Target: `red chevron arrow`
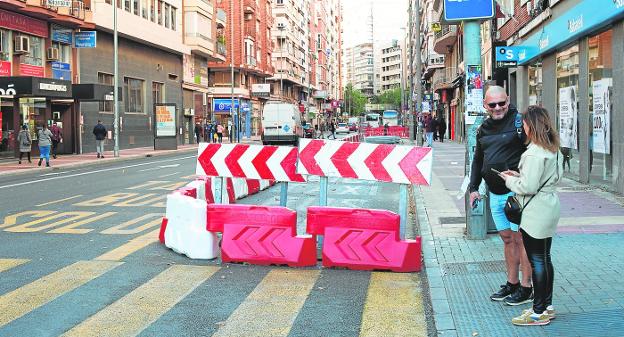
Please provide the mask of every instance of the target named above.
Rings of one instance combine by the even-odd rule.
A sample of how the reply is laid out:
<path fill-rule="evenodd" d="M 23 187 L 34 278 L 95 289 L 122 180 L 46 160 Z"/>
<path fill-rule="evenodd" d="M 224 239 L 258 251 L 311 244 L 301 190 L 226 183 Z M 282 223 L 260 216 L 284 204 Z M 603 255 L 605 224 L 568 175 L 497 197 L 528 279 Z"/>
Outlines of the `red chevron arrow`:
<path fill-rule="evenodd" d="M 305 182 L 305 178 L 301 175 L 296 173 L 297 157 L 298 152 L 297 148 L 293 148 L 288 154 L 282 161 L 280 165 L 284 170 L 288 177 L 292 181 L 301 182 Z"/>
<path fill-rule="evenodd" d="M 372 260 L 379 262 L 389 262 L 389 260 L 383 253 L 379 246 L 385 240 L 390 237 L 390 233 L 386 232 L 375 232 L 362 243 L 362 248 Z"/>
<path fill-rule="evenodd" d="M 211 161 L 212 158 L 220 148 L 222 146 L 219 144 L 208 144 L 205 150 L 199 155 L 198 160 L 205 172 L 209 176 L 217 176 L 219 175 L 215 167 Z"/>
<path fill-rule="evenodd" d="M 356 150 L 360 145 L 357 143 L 352 143 L 346 142 L 338 149 L 331 158 L 332 162 L 342 177 L 349 178 L 358 178 L 356 173 L 351 166 L 351 165 L 347 160 Z"/>
<path fill-rule="evenodd" d="M 249 145 L 243 144 L 238 144 L 233 147 L 231 152 L 225 157 L 225 163 L 231 173 L 235 177 L 241 177 L 245 178 L 246 176 L 244 172 L 238 162 L 238 161 L 249 147 Z"/>
<path fill-rule="evenodd" d="M 311 140 L 308 144 L 299 154 L 299 159 L 301 163 L 310 175 L 314 175 L 323 176 L 325 175 L 314 157 L 320 150 L 323 146 L 324 142 L 320 140 Z"/>
<path fill-rule="evenodd" d="M 264 146 L 262 149 L 252 161 L 253 165 L 257 171 L 261 179 L 266 179 L 273 180 L 275 179 L 270 169 L 268 168 L 267 163 L 268 159 L 277 151 L 277 146 Z"/>
<path fill-rule="evenodd" d="M 252 237 L 260 228 L 260 227 L 246 226 L 230 240 L 237 246 L 241 253 L 248 255 L 257 256 L 258 254 L 249 243 L 248 239 Z"/>
<path fill-rule="evenodd" d="M 362 231 L 352 230 L 347 230 L 335 243 L 336 247 L 342 254 L 346 259 L 357 261 L 361 261 L 361 258 L 356 252 L 351 245 L 362 233 Z"/>
<path fill-rule="evenodd" d="M 284 228 L 263 228 L 263 232 L 257 242 L 262 246 L 269 256 L 276 258 L 284 258 L 285 256 L 282 251 L 278 248 L 276 244 L 277 239 L 287 230 Z"/>
<path fill-rule="evenodd" d="M 399 166 L 403 171 L 407 178 L 414 184 L 422 184 L 427 185 L 429 184 L 426 179 L 418 168 L 417 165 L 421 160 L 431 152 L 431 148 L 421 147 L 415 147 L 399 162 Z"/>
<path fill-rule="evenodd" d="M 394 145 L 378 145 L 374 151 L 364 160 L 365 165 L 367 166 L 373 175 L 377 180 L 386 181 L 392 182 L 392 177 L 388 173 L 384 166 L 382 165 L 382 161 L 391 153 L 394 148 Z"/>

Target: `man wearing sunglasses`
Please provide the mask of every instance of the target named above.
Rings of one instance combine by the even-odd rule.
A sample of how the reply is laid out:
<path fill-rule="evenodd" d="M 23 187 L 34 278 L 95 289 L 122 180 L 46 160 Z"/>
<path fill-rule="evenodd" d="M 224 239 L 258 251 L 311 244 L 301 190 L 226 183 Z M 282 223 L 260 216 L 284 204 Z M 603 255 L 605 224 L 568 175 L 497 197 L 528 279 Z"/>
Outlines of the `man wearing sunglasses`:
<path fill-rule="evenodd" d="M 526 137 L 522 128 L 522 122 L 519 113 L 510 103 L 504 88 L 497 86 L 490 86 L 485 94 L 484 105 L 488 115 L 477 131 L 475 152 L 471 170 L 470 185 L 470 203 L 474 208 L 480 199 L 479 186 L 483 178 L 489 188 L 490 208 L 495 225 L 504 243 L 504 254 L 507 272 L 507 283 L 501 286 L 500 290 L 490 296 L 493 301 L 503 301 L 509 305 L 518 305 L 532 301 L 531 268 L 522 242 L 522 238 L 518 224 L 510 223 L 504 213 L 504 206 L 508 196 L 514 194 L 505 185 L 504 181 L 494 171 L 517 170 L 521 155 L 526 149 L 525 141 Z M 520 268 L 522 272 L 522 280 L 518 280 Z"/>

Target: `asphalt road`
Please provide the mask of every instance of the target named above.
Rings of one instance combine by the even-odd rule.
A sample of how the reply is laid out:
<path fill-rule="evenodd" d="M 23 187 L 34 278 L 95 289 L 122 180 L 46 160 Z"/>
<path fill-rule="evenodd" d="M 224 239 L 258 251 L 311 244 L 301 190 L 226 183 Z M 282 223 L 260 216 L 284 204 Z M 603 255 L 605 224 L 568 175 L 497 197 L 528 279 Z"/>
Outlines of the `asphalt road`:
<path fill-rule="evenodd" d="M 177 254 L 157 242 L 157 234 L 165 207 L 166 194 L 193 179 L 195 157 L 187 154 L 168 157 L 148 158 L 90 168 L 60 170 L 16 177 L 0 177 L 0 336 L 350 336 L 425 336 L 426 328 L 419 274 L 399 274 L 316 268 L 299 269 L 232 264 L 221 265 L 219 261 L 192 260 Z M 328 203 L 335 206 L 398 209 L 398 186 L 359 181 L 331 180 Z M 288 207 L 299 211 L 299 232 L 305 232 L 305 207 L 318 203 L 318 181 L 313 179 L 306 184 L 290 184 Z M 239 202 L 269 205 L 279 205 L 279 185 Z"/>

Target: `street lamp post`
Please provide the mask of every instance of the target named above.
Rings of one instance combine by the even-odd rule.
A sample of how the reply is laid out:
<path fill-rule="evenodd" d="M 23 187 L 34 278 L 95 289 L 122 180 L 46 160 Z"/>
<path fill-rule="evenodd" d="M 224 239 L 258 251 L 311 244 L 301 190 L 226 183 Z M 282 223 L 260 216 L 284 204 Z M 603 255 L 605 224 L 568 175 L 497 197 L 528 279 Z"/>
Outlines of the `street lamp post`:
<path fill-rule="evenodd" d="M 113 35 L 114 39 L 114 80 L 113 78 L 114 86 L 113 90 L 114 108 L 114 119 L 113 123 L 114 135 L 114 146 L 113 153 L 114 157 L 119 157 L 119 111 L 118 88 L 118 34 L 117 11 L 117 1 L 112 2 L 113 12 L 113 21 L 114 31 Z"/>
<path fill-rule="evenodd" d="M 234 120 L 232 123 L 232 128 L 228 131 L 230 131 L 230 142 L 232 144 L 234 136 L 238 134 L 237 125 L 238 116 L 237 115 L 237 110 L 235 109 L 234 90 L 234 82 L 235 78 L 234 73 L 234 20 L 234 1 L 230 0 L 230 14 L 231 18 L 230 31 L 231 57 L 230 55 L 231 65 L 231 106 L 230 111 L 231 115 Z"/>

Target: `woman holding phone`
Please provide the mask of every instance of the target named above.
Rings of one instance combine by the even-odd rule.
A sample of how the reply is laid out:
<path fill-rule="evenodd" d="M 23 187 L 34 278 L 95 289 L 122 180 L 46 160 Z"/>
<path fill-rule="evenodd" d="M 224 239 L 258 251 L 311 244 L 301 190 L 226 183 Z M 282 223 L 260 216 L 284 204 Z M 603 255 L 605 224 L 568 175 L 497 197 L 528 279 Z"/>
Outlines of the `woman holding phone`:
<path fill-rule="evenodd" d="M 559 134 L 552 124 L 547 111 L 539 106 L 530 106 L 523 115 L 523 128 L 527 136 L 528 147 L 520 159 L 519 172 L 508 170 L 499 174 L 509 189 L 516 193 L 518 200 L 523 207 L 520 229 L 525 249 L 532 268 L 532 275 L 534 291 L 533 307 L 523 311 L 521 315 L 512 319 L 513 325 L 545 325 L 555 318 L 555 311 L 552 303 L 554 272 L 550 253 L 552 241 L 560 215 L 560 204 L 556 186 L 562 178 L 563 171 L 562 166 L 563 156 L 559 151 Z"/>

